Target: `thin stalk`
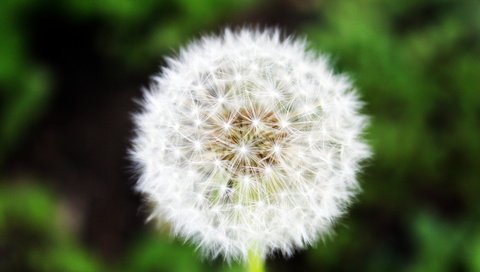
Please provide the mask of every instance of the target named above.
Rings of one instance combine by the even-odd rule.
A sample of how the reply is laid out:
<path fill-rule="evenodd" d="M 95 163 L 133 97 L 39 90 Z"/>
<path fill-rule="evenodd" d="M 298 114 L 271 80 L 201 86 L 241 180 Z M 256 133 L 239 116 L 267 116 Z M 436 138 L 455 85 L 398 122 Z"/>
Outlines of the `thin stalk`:
<path fill-rule="evenodd" d="M 247 272 L 265 272 L 264 265 L 264 261 L 261 257 L 256 251 L 252 250 L 250 250 L 248 255 Z"/>

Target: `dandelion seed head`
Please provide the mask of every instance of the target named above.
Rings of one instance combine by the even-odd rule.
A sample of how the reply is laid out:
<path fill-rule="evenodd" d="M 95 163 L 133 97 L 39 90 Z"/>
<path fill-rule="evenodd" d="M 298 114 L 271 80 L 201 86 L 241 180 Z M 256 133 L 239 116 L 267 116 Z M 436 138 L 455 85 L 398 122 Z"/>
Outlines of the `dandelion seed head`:
<path fill-rule="evenodd" d="M 136 132 L 131 153 L 140 175 L 136 187 L 153 204 L 152 217 L 171 224 L 173 234 L 195 242 L 207 256 L 245 260 L 250 249 L 254 249 L 264 257 L 277 251 L 288 255 L 317 241 L 332 229 L 332 223 L 342 215 L 359 187 L 355 176 L 361 162 L 369 156 L 369 149 L 361 137 L 368 118 L 359 113 L 361 104 L 352 85 L 346 76 L 333 74 L 325 58 L 308 50 L 304 41 L 291 38 L 282 39 L 279 30 L 252 30 L 244 28 L 238 31 L 226 30 L 222 35 L 205 37 L 182 49 L 176 58 L 170 59 L 160 74 L 156 75 L 143 100 L 142 111 L 135 116 Z"/>

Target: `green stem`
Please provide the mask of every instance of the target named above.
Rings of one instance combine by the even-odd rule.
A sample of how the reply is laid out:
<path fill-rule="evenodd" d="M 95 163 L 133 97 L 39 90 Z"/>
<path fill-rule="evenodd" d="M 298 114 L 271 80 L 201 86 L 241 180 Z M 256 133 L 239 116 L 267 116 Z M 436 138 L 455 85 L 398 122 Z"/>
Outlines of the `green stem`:
<path fill-rule="evenodd" d="M 250 251 L 249 252 L 248 257 L 247 272 L 265 272 L 264 265 L 264 261 L 262 258 L 256 251 L 252 250 Z"/>

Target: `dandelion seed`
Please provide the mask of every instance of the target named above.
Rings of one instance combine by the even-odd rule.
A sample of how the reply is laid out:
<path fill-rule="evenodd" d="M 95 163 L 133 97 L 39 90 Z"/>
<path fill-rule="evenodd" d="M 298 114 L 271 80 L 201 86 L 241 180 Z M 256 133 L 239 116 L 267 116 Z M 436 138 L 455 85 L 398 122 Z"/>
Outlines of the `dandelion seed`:
<path fill-rule="evenodd" d="M 196 243 L 206 255 L 245 260 L 252 248 L 263 258 L 277 251 L 289 255 L 296 249 L 305 248 L 332 230 L 332 223 L 341 216 L 358 189 L 358 184 L 355 178 L 360 163 L 370 155 L 369 148 L 360 137 L 368 119 L 359 113 L 361 106 L 354 89 L 346 76 L 333 74 L 324 56 L 311 53 L 303 40 L 281 39 L 279 31 L 242 29 L 236 32 L 226 30 L 222 35 L 206 37 L 189 45 L 157 75 L 145 95 L 142 111 L 135 116 L 136 132 L 131 153 L 140 175 L 136 189 L 153 203 L 152 218 L 170 223 L 174 234 Z"/>

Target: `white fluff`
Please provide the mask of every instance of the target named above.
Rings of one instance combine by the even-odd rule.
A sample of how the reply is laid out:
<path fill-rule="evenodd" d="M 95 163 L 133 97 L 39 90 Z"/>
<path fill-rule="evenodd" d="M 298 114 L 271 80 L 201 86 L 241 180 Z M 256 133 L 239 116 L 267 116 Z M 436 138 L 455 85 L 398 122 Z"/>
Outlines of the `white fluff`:
<path fill-rule="evenodd" d="M 296 249 L 303 248 L 329 232 L 333 224 L 343 213 L 359 187 L 356 178 L 360 162 L 369 156 L 369 148 L 360 137 L 368 119 L 358 112 L 362 104 L 359 100 L 347 76 L 334 74 L 324 57 L 307 50 L 305 41 L 290 38 L 282 39 L 278 30 L 246 30 L 232 31 L 227 29 L 222 35 L 205 37 L 190 44 L 179 52 L 178 57 L 167 59 L 167 66 L 155 77 L 142 102 L 143 110 L 134 117 L 137 132 L 131 154 L 139 172 L 139 179 L 136 188 L 153 206 L 152 217 L 170 225 L 174 234 L 194 242 L 208 256 L 230 259 L 245 260 L 250 250 L 256 250 L 263 258 L 275 251 L 289 256 Z"/>

